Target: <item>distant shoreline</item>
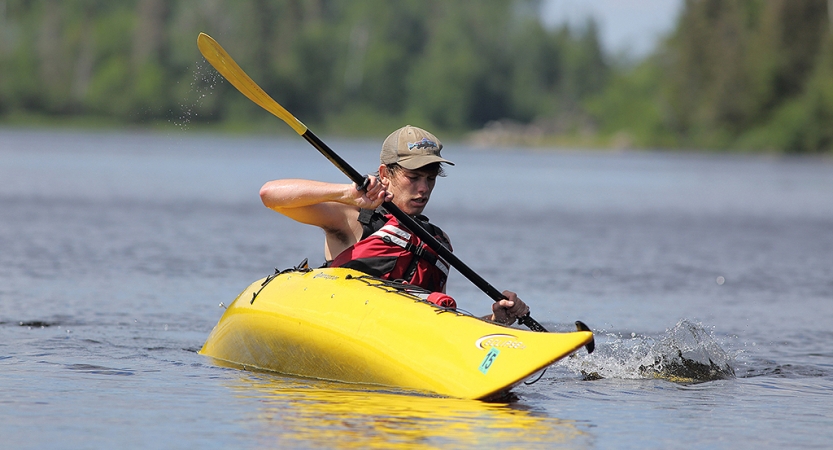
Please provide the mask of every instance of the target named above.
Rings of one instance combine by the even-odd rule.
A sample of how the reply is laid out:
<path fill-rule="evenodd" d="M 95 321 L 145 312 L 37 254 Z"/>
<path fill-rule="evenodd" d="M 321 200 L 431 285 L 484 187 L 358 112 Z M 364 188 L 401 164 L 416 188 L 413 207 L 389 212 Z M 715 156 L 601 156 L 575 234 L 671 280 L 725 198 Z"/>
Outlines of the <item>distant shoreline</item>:
<path fill-rule="evenodd" d="M 735 156 L 743 155 L 813 159 L 833 163 L 833 153 L 797 154 L 782 151 L 707 149 L 676 147 L 643 147 L 634 145 L 623 135 L 607 138 L 591 134 L 566 134 L 549 133 L 538 125 L 526 125 L 508 122 L 494 122 L 481 129 L 462 133 L 442 133 L 446 146 L 461 144 L 473 149 L 485 149 L 505 152 L 518 151 L 552 151 L 618 153 L 656 152 L 672 154 L 701 154 Z M 277 137 L 283 139 L 296 139 L 297 135 L 278 121 L 274 121 L 270 126 L 243 126 L 225 123 L 214 124 L 202 123 L 179 125 L 168 122 L 159 122 L 148 124 L 126 124 L 95 120 L 92 116 L 64 120 L 0 121 L 0 132 L 5 131 L 103 133 L 143 133 L 158 134 L 176 132 L 203 134 L 213 134 L 230 137 Z M 325 130 L 317 134 L 325 138 L 333 139 L 377 141 L 386 131 L 348 134 Z"/>

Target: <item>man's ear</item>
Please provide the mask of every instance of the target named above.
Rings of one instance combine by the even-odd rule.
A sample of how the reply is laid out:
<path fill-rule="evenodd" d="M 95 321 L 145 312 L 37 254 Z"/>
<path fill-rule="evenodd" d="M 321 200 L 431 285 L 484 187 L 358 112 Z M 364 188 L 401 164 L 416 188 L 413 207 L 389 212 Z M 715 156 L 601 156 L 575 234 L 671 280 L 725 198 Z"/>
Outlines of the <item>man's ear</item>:
<path fill-rule="evenodd" d="M 385 164 L 381 164 L 379 167 L 379 175 L 380 181 L 383 180 L 387 182 L 390 176 L 390 174 L 388 169 Z"/>

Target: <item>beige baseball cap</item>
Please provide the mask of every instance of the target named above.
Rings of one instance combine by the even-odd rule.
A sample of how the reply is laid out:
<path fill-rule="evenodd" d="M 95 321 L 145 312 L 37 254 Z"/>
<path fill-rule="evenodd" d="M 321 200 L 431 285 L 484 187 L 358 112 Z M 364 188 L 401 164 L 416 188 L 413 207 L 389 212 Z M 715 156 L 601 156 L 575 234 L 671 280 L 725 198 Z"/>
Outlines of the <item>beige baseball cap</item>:
<path fill-rule="evenodd" d="M 429 164 L 439 162 L 454 165 L 454 163 L 441 157 L 442 143 L 432 134 L 420 128 L 407 125 L 390 134 L 383 143 L 380 158 L 381 164 L 398 164 L 405 169 L 416 170 Z"/>

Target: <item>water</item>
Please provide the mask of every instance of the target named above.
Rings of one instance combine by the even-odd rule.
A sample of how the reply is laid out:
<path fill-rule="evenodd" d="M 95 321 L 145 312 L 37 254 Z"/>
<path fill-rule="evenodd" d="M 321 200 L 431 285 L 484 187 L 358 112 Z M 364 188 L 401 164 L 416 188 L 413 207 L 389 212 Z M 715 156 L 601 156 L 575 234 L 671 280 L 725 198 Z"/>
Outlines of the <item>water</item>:
<path fill-rule="evenodd" d="M 828 447 L 833 439 L 833 167 L 831 160 L 638 153 L 488 151 L 449 144 L 446 156 L 457 163 L 440 182 L 426 213 L 449 233 L 459 256 L 497 288 L 514 290 L 531 305 L 533 317 L 552 330 L 569 331 L 574 320 L 584 320 L 597 334 L 597 352 L 557 363 L 535 384 L 517 387 L 512 402 L 490 403 L 409 395 L 389 389 L 349 386 L 224 368 L 196 353 L 228 303 L 252 281 L 308 257 L 315 264 L 322 262 L 322 234 L 263 208 L 256 193 L 264 181 L 288 176 L 343 181 L 343 176 L 301 139 L 223 137 L 178 130 L 160 134 L 63 132 L 0 130 L 0 437 L 7 448 L 433 448 L 440 447 L 539 448 Z M 359 170 L 375 169 L 378 142 L 327 142 Z M 711 381 L 694 383 L 668 374 L 681 357 L 730 369 Z M 491 301 L 456 273 L 448 289 L 463 309 L 485 315 Z"/>

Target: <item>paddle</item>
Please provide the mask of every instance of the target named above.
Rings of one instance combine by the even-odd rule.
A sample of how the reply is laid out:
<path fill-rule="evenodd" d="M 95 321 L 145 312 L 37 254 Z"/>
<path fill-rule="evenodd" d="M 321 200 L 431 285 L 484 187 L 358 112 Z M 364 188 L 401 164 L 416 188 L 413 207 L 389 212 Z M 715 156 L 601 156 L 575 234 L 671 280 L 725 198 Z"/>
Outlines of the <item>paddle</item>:
<path fill-rule="evenodd" d="M 213 38 L 201 32 L 197 40 L 199 49 L 205 59 L 239 91 L 256 104 L 285 122 L 319 151 L 361 189 L 367 186 L 367 177 L 358 172 L 331 149 L 300 121 L 267 94 L 239 67 L 225 50 Z M 418 237 L 474 284 L 496 302 L 506 298 L 503 294 L 472 270 L 413 219 L 391 202 L 386 202 L 382 205 L 404 226 L 415 233 Z M 518 319 L 520 323 L 537 332 L 548 331 L 528 314 Z M 583 323 L 576 322 L 578 331 L 590 330 Z M 592 353 L 593 343 L 592 341 L 585 346 Z"/>

